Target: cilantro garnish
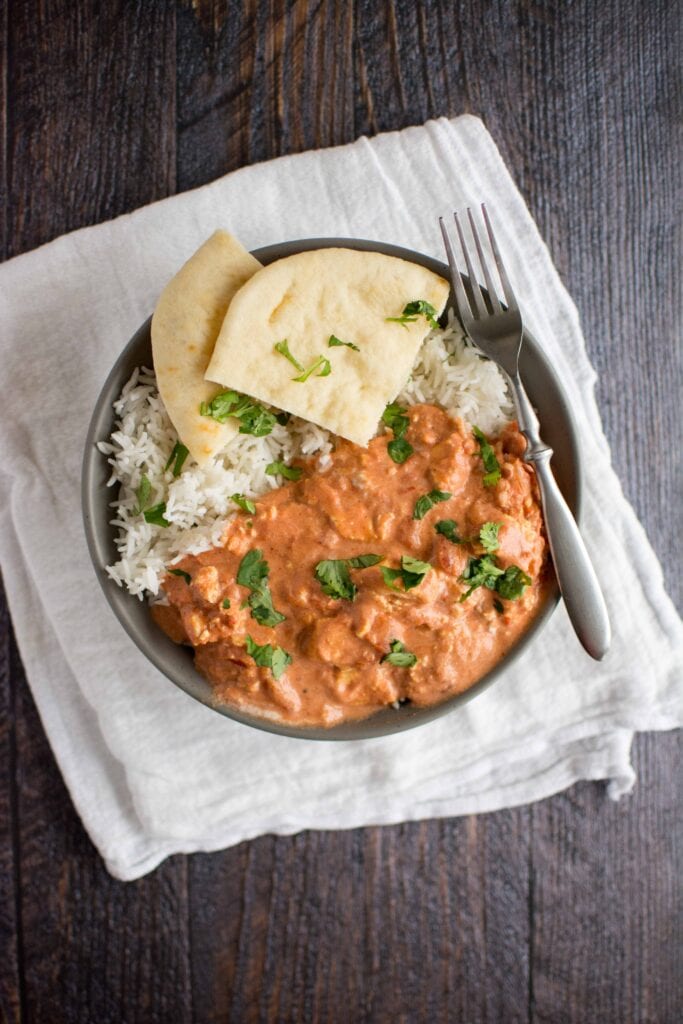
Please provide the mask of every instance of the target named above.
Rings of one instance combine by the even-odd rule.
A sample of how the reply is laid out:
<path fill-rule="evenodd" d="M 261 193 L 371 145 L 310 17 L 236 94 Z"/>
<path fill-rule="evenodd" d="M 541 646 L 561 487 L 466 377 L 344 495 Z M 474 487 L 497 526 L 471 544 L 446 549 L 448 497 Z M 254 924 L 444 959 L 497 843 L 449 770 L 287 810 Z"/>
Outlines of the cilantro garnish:
<path fill-rule="evenodd" d="M 246 650 L 258 666 L 270 668 L 274 678 L 278 680 L 292 661 L 291 655 L 281 648 L 270 644 L 262 645 L 258 644 L 247 634 L 245 645 Z"/>
<path fill-rule="evenodd" d="M 184 579 L 187 585 L 190 585 L 192 578 L 190 574 L 185 571 L 181 569 L 167 569 L 168 573 L 172 575 L 180 577 Z"/>
<path fill-rule="evenodd" d="M 481 430 L 475 426 L 473 429 L 473 434 L 479 444 L 479 452 L 486 471 L 483 480 L 485 486 L 490 487 L 496 484 L 499 480 L 501 476 L 501 469 L 495 454 L 493 447 L 489 444 Z"/>
<path fill-rule="evenodd" d="M 366 568 L 377 564 L 382 561 L 382 556 L 374 554 L 366 554 L 347 559 L 331 559 L 319 561 L 315 568 L 315 577 L 320 583 L 325 594 L 336 599 L 354 600 L 357 593 L 357 588 L 351 578 L 349 570 L 353 568 L 358 569 Z"/>
<path fill-rule="evenodd" d="M 481 586 L 497 592 L 500 596 L 507 600 L 515 600 L 523 594 L 525 588 L 532 582 L 530 577 L 517 566 L 510 566 L 504 570 L 497 565 L 495 557 L 488 554 L 478 558 L 470 558 L 461 580 L 469 584 L 468 590 L 460 597 L 460 603 L 468 598 L 473 591 Z"/>
<path fill-rule="evenodd" d="M 393 431 L 394 439 L 388 443 L 387 451 L 391 459 L 398 464 L 404 463 L 413 453 L 414 449 L 404 437 L 410 422 L 404 407 L 397 403 L 391 403 L 386 407 L 381 420 Z"/>
<path fill-rule="evenodd" d="M 343 341 L 331 334 L 328 341 L 328 347 L 347 347 L 355 351 L 360 352 L 360 348 L 352 342 Z"/>
<path fill-rule="evenodd" d="M 417 499 L 415 504 L 412 518 L 415 520 L 421 520 L 434 505 L 448 500 L 452 497 L 451 493 L 437 490 L 433 490 Z"/>
<path fill-rule="evenodd" d="M 335 599 L 354 600 L 357 593 L 357 589 L 350 576 L 348 563 L 344 560 L 330 560 L 321 560 L 315 567 L 315 577 L 320 583 L 325 594 Z"/>
<path fill-rule="evenodd" d="M 142 513 L 147 506 L 151 495 L 151 484 L 149 479 L 144 473 L 141 477 L 140 483 L 136 491 L 137 504 L 133 511 L 133 515 L 138 515 Z"/>
<path fill-rule="evenodd" d="M 415 665 L 418 660 L 416 655 L 408 651 L 399 640 L 393 639 L 390 644 L 390 652 L 386 654 L 380 659 L 380 663 L 386 662 L 395 666 L 409 668 Z"/>
<path fill-rule="evenodd" d="M 347 560 L 350 567 L 353 568 L 365 568 L 373 566 L 377 564 L 383 560 L 383 556 L 370 553 L 362 555 L 355 556 Z"/>
<path fill-rule="evenodd" d="M 262 625 L 272 627 L 285 620 L 285 616 L 274 609 L 268 581 L 269 569 L 268 563 L 264 560 L 260 549 L 252 549 L 241 560 L 236 579 L 238 584 L 246 587 L 252 591 L 247 601 L 253 618 Z"/>
<path fill-rule="evenodd" d="M 240 423 L 239 433 L 249 434 L 255 436 L 265 436 L 271 433 L 276 421 L 275 415 L 250 398 L 235 391 L 225 391 L 216 395 L 210 403 L 201 402 L 200 407 L 200 414 L 211 418 L 222 424 L 230 417 L 236 418 Z"/>
<path fill-rule="evenodd" d="M 319 356 L 309 368 L 296 377 L 291 379 L 296 382 L 306 382 L 313 373 L 320 368 L 320 372 L 315 375 L 319 377 L 327 377 L 331 372 L 331 363 L 325 356 Z"/>
<path fill-rule="evenodd" d="M 508 567 L 503 575 L 497 582 L 496 589 L 500 596 L 508 600 L 514 600 L 520 597 L 523 593 L 525 588 L 532 582 L 530 577 L 522 570 L 517 566 L 513 565 Z"/>
<path fill-rule="evenodd" d="M 311 366 L 307 369 L 296 359 L 289 349 L 288 342 L 286 338 L 274 345 L 275 351 L 284 356 L 299 372 L 299 376 L 292 378 L 293 381 L 304 383 L 315 371 L 319 369 L 317 376 L 322 377 L 328 376 L 331 372 L 332 367 L 330 361 L 322 355 L 318 357 Z M 329 345 L 348 345 L 354 347 L 349 343 L 342 342 L 330 335 Z"/>
<path fill-rule="evenodd" d="M 241 510 L 252 515 L 257 511 L 254 503 L 251 499 L 246 498 L 242 493 L 236 493 L 231 496 L 231 501 L 237 505 Z"/>
<path fill-rule="evenodd" d="M 275 476 L 279 475 L 288 480 L 295 481 L 299 479 L 303 473 L 303 469 L 298 467 L 291 467 L 280 461 L 276 461 L 267 465 L 265 471 L 267 475 Z"/>
<path fill-rule="evenodd" d="M 467 590 L 460 598 L 461 603 L 476 589 L 482 586 L 492 590 L 496 589 L 497 578 L 503 575 L 503 570 L 497 566 L 495 560 L 489 555 L 485 555 L 480 558 L 470 558 L 461 580 L 470 584 Z"/>
<path fill-rule="evenodd" d="M 499 545 L 498 533 L 502 524 L 497 522 L 486 522 L 481 527 L 479 533 L 479 541 L 487 553 L 492 554 L 498 549 Z"/>
<path fill-rule="evenodd" d="M 394 439 L 387 444 L 387 451 L 391 459 L 398 464 L 402 464 L 413 454 L 414 450 L 410 443 L 403 439 Z"/>
<path fill-rule="evenodd" d="M 451 519 L 438 521 L 435 525 L 435 531 L 454 544 L 464 544 L 468 542 L 460 537 L 457 530 L 457 525 L 455 521 Z"/>
<path fill-rule="evenodd" d="M 406 409 L 398 403 L 390 403 L 385 409 L 382 415 L 382 420 L 393 432 L 395 437 L 399 439 L 404 436 L 409 425 L 409 418 L 406 414 Z"/>
<path fill-rule="evenodd" d="M 166 528 L 172 524 L 165 518 L 166 506 L 166 502 L 162 502 L 148 509 L 143 513 L 145 521 L 150 524 Z"/>
<path fill-rule="evenodd" d="M 269 568 L 267 563 L 262 556 L 263 554 L 261 549 L 251 549 L 241 560 L 236 579 L 238 584 L 246 587 L 251 590 L 258 589 L 263 581 L 267 579 L 269 572 Z"/>
<path fill-rule="evenodd" d="M 266 410 L 259 404 L 255 403 L 242 412 L 238 418 L 240 422 L 239 432 L 259 437 L 266 436 L 270 434 L 276 421 L 274 415 Z"/>
<path fill-rule="evenodd" d="M 386 317 L 384 321 L 400 323 L 405 326 L 406 323 L 412 323 L 417 321 L 418 316 L 424 316 L 432 328 L 438 328 L 437 313 L 436 309 L 431 304 L 424 300 L 416 300 L 409 303 L 404 307 L 402 315 L 398 317 Z"/>
<path fill-rule="evenodd" d="M 393 590 L 400 591 L 399 587 L 395 586 L 395 581 L 400 579 L 403 584 L 403 589 L 407 591 L 421 584 L 426 575 L 431 568 L 430 564 L 416 559 L 411 556 L 403 555 L 401 559 L 401 569 L 396 569 L 380 567 L 385 584 Z"/>
<path fill-rule="evenodd" d="M 251 400 L 232 389 L 216 394 L 210 403 L 202 402 L 200 406 L 200 414 L 222 423 L 232 416 L 238 416 L 251 404 Z"/>
<path fill-rule="evenodd" d="M 224 598 L 222 602 L 222 608 L 227 610 L 231 608 L 231 603 L 229 598 Z"/>
<path fill-rule="evenodd" d="M 184 463 L 189 453 L 189 449 L 178 440 L 172 450 L 165 466 L 165 472 L 173 465 L 172 475 L 175 479 L 180 475 Z"/>
<path fill-rule="evenodd" d="M 275 344 L 274 349 L 283 356 L 300 372 L 304 372 L 304 367 L 292 354 L 289 349 L 287 339 L 283 339 L 283 340 Z"/>
<path fill-rule="evenodd" d="M 170 523 L 165 519 L 166 503 L 162 502 L 151 507 L 147 506 L 151 497 L 152 487 L 149 479 L 144 473 L 141 477 L 140 483 L 136 491 L 137 505 L 133 510 L 133 515 L 139 515 L 142 513 L 144 518 L 147 523 L 165 528 L 169 527 Z"/>

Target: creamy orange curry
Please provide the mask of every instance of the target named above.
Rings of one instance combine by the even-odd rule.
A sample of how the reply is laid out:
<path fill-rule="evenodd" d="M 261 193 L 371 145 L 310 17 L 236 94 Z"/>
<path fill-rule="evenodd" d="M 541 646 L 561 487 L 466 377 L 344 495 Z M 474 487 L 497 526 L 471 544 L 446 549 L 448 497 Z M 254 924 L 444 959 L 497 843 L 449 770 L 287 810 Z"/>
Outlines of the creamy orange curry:
<path fill-rule="evenodd" d="M 164 580 L 168 603 L 153 606 L 154 619 L 174 641 L 193 645 L 196 667 L 211 683 L 218 699 L 250 712 L 296 724 L 332 726 L 344 720 L 363 718 L 385 706 L 406 701 L 428 706 L 467 689 L 493 667 L 528 628 L 546 597 L 549 573 L 546 544 L 534 473 L 522 459 L 526 441 L 512 423 L 492 442 L 434 405 L 415 405 L 404 412 L 410 422 L 396 433 L 413 452 L 401 463 L 387 453 L 393 435 L 378 436 L 365 448 L 340 440 L 323 471 L 311 460 L 294 470 L 296 478 L 249 505 L 227 525 L 222 546 L 181 560 Z"/>

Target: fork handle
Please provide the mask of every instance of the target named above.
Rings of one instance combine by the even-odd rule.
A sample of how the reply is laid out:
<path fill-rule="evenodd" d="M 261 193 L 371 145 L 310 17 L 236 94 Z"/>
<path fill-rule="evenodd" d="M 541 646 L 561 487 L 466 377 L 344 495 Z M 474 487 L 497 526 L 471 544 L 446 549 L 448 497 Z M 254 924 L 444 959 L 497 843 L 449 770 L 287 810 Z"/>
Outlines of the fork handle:
<path fill-rule="evenodd" d="M 533 465 L 539 483 L 546 529 L 559 586 L 570 620 L 578 638 L 588 653 L 596 660 L 602 660 L 610 647 L 611 631 L 606 605 L 592 564 L 575 520 L 560 490 L 550 467 L 553 450 L 541 441 L 538 420 L 519 375 L 510 378 L 520 430 L 527 439 L 527 449 L 523 459 Z"/>

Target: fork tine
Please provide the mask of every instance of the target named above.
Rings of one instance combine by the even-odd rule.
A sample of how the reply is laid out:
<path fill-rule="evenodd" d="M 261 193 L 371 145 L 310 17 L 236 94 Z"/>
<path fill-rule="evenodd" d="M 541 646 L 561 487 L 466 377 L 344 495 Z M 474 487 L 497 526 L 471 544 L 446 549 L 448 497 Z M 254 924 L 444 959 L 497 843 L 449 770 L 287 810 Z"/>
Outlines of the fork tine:
<path fill-rule="evenodd" d="M 474 270 L 457 213 L 455 213 L 454 218 L 466 264 L 472 293 L 477 312 L 480 317 L 488 316 L 488 313 L 479 284 L 475 276 Z"/>
<path fill-rule="evenodd" d="M 439 216 L 439 221 L 449 264 L 451 272 L 451 280 L 460 316 L 463 321 L 466 319 L 472 319 L 472 312 L 457 264 L 448 232 L 445 226 L 443 218 Z"/>
<path fill-rule="evenodd" d="M 484 254 L 471 208 L 468 208 L 468 216 L 472 233 L 477 251 L 479 262 L 483 272 L 492 308 L 494 315 L 502 312 L 502 308 L 492 278 L 487 261 Z"/>
<path fill-rule="evenodd" d="M 485 204 L 482 202 L 481 207 L 498 272 L 507 304 L 509 310 L 517 310 L 518 306 L 515 298 L 514 293 L 508 278 L 501 255 L 496 242 Z"/>

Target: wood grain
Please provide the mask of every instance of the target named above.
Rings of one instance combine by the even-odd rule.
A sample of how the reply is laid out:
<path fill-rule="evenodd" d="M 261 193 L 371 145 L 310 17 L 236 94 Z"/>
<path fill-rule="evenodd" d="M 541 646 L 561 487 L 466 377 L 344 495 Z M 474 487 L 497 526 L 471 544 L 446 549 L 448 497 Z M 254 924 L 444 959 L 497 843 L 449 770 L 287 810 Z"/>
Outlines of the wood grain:
<path fill-rule="evenodd" d="M 68 230 L 103 219 L 173 192 L 175 185 L 175 53 L 174 10 L 162 4 L 72 3 L 12 4 L 9 20 L 9 72 L 11 87 L 6 188 L 10 233 L 5 256 L 30 248 Z M 109 878 L 75 815 L 32 703 L 16 648 L 8 643 L 0 675 L 11 679 L 10 764 L 3 778 L 12 802 L 12 841 L 2 848 L 15 854 L 14 871 L 2 876 L 15 882 L 13 902 L 21 914 L 14 938 L 21 955 L 21 977 L 12 997 L 20 1009 L 15 1019 L 38 1021 L 186 1021 L 191 1019 L 187 917 L 186 864 L 181 860 L 170 861 L 151 877 L 127 888 Z"/>
<path fill-rule="evenodd" d="M 7 184 L 10 224 L 7 253 L 12 256 L 72 229 L 107 219 L 175 191 L 175 14 L 172 5 L 160 3 L 128 3 L 123 0 L 69 2 L 53 0 L 32 3 L 15 0 L 10 4 L 8 73 L 11 83 Z"/>
<path fill-rule="evenodd" d="M 598 398 L 617 469 L 662 559 L 668 587 L 681 599 L 680 575 L 669 551 L 681 516 L 680 336 L 681 18 L 676 2 L 473 3 L 343 0 L 193 0 L 70 4 L 62 0 L 11 0 L 0 23 L 4 75 L 0 76 L 0 189 L 4 202 L 3 256 L 259 160 L 467 111 L 482 115 L 521 188 L 580 311 L 589 349 L 599 373 Z M 671 735 L 637 737 L 633 753 L 639 780 L 634 796 L 614 805 L 599 784 L 582 784 L 535 806 L 464 819 L 256 840 L 217 854 L 173 858 L 139 883 L 124 885 L 109 878 L 73 811 L 40 724 L 11 635 L 5 603 L 0 603 L 0 946 L 3 955 L 0 1013 L 6 1021 L 296 1022 L 662 1022 L 676 1021 L 683 1012 L 680 808 L 681 738 Z"/>
<path fill-rule="evenodd" d="M 24 678 L 15 648 L 10 653 L 10 668 L 17 685 L 16 731 L 20 760 L 17 784 L 19 875 L 19 900 L 22 928 L 23 1021 L 95 1021 L 110 1024 L 173 1020 L 183 1024 L 192 1020 L 190 985 L 186 864 L 183 858 L 170 859 L 150 877 L 126 886 L 109 877 L 84 832 L 57 770 Z"/>
<path fill-rule="evenodd" d="M 527 1021 L 529 919 L 528 910 L 528 810 L 513 810 L 493 816 L 336 833 L 305 833 L 287 838 L 266 837 L 218 855 L 194 857 L 190 865 L 195 1011 L 201 1021 L 376 1021 Z M 509 850 L 504 860 L 498 855 L 501 848 Z"/>
<path fill-rule="evenodd" d="M 607 801 L 599 786 L 583 784 L 531 808 L 532 833 L 533 961 L 533 1020 L 538 1022 L 611 1021 L 672 1022 L 680 1018 L 683 1001 L 683 981 L 680 965 L 683 937 L 680 886 L 682 876 L 680 794 L 683 768 L 680 735 L 639 736 L 637 747 L 638 787 L 629 800 L 618 804 Z"/>

